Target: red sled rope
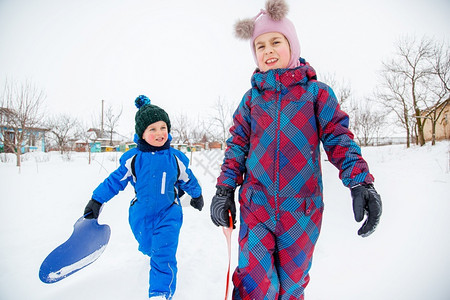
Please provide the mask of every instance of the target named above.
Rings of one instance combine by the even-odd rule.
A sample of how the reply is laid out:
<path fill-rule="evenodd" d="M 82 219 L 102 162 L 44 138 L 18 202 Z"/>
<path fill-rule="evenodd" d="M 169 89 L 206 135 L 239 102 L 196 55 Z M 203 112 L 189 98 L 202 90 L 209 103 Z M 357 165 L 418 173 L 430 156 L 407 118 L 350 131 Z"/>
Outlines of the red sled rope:
<path fill-rule="evenodd" d="M 226 285 L 225 300 L 227 300 L 228 296 L 229 288 L 230 275 L 231 255 L 231 237 L 233 229 L 233 222 L 232 218 L 231 213 L 232 212 L 228 211 L 229 217 L 229 227 L 223 227 L 223 232 L 225 236 L 227 241 L 228 253 L 228 269 L 227 274 Z"/>

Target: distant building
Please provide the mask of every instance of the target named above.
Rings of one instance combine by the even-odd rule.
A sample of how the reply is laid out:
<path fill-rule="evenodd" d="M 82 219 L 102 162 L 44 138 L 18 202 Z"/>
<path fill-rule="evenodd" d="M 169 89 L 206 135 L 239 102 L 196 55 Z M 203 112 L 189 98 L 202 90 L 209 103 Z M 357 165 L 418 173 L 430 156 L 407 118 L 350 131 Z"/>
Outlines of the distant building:
<path fill-rule="evenodd" d="M 121 151 L 123 152 L 136 146 L 126 137 L 121 135 L 114 131 L 111 137 L 108 132 L 104 131 L 103 132 L 99 129 L 95 128 L 90 128 L 87 132 L 94 132 L 96 136 L 95 140 L 96 141 L 90 144 L 91 152 L 106 152 Z M 83 146 L 77 148 L 81 150 Z"/>
<path fill-rule="evenodd" d="M 222 150 L 226 148 L 225 147 L 224 143 L 216 141 L 212 142 L 211 141 L 208 145 L 208 148 L 211 149 L 218 149 Z"/>
<path fill-rule="evenodd" d="M 437 107 L 438 111 L 443 110 L 439 118 L 436 123 L 435 134 L 435 140 L 439 140 L 450 139 L 450 98 L 449 98 Z M 425 119 L 424 128 L 424 137 L 426 141 L 432 141 L 432 124 L 430 119 Z M 424 117 L 430 110 L 427 110 L 423 112 Z"/>
<path fill-rule="evenodd" d="M 16 129 L 11 127 L 10 123 L 8 120 L 8 115 L 10 115 L 12 111 L 7 108 L 0 108 L 0 152 L 12 153 L 16 151 L 9 145 L 13 144 L 13 145 L 17 143 L 16 138 L 16 132 L 21 132 L 24 130 L 25 137 L 22 143 L 21 148 L 22 153 L 37 151 L 46 152 L 46 133 L 49 129 L 41 128 L 22 128 Z"/>

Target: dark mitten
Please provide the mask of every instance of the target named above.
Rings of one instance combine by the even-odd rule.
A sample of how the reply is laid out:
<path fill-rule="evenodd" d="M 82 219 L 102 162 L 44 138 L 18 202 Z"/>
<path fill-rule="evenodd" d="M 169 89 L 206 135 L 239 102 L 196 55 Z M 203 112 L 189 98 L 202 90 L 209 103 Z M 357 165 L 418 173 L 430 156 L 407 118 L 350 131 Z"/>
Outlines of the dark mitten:
<path fill-rule="evenodd" d="M 102 205 L 101 203 L 93 199 L 91 199 L 86 206 L 84 212 L 84 217 L 87 219 L 97 219 L 100 213 L 100 209 Z"/>
<path fill-rule="evenodd" d="M 380 220 L 382 212 L 382 204 L 380 195 L 376 191 L 372 183 L 367 185 L 358 185 L 351 188 L 351 194 L 353 201 L 353 208 L 355 220 L 360 223 L 363 219 L 365 214 L 369 215 L 362 226 L 358 231 L 358 235 L 364 237 L 368 236 L 374 232 Z"/>
<path fill-rule="evenodd" d="M 192 198 L 190 201 L 190 205 L 194 208 L 199 210 L 200 211 L 201 211 L 204 205 L 204 201 L 202 195 L 200 195 L 200 196 L 196 198 Z"/>
<path fill-rule="evenodd" d="M 228 227 L 230 226 L 229 221 L 229 216 L 228 211 L 230 211 L 232 216 L 233 224 L 233 228 L 235 228 L 236 218 L 236 208 L 234 200 L 234 189 L 218 186 L 217 187 L 216 195 L 213 197 L 210 209 L 211 217 L 213 223 L 217 226 L 221 226 Z"/>

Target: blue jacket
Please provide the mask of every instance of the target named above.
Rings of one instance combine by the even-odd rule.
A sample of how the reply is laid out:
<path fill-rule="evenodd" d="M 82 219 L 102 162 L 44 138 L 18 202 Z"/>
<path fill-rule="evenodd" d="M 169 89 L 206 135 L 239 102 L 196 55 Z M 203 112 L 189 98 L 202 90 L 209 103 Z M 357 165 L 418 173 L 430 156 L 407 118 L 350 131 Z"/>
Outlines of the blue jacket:
<path fill-rule="evenodd" d="M 178 195 L 177 191 L 179 187 L 194 198 L 199 197 L 202 192 L 197 180 L 189 168 L 189 161 L 185 154 L 178 150 L 171 148 L 153 152 L 143 152 L 137 148 L 133 148 L 123 154 L 120 159 L 120 166 L 113 172 L 94 190 L 92 198 L 101 203 L 107 202 L 121 191 L 125 189 L 129 182 L 134 186 L 137 200 L 146 204 L 148 214 L 156 214 L 161 211 L 165 211 L 168 207 L 178 200 Z"/>

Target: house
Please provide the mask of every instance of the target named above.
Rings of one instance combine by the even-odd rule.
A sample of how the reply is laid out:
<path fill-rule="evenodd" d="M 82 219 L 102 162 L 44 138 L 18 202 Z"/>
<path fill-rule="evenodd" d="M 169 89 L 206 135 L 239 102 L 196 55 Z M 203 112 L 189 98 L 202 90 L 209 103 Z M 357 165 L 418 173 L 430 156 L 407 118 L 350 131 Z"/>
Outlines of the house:
<path fill-rule="evenodd" d="M 218 149 L 222 150 L 226 148 L 226 144 L 225 144 L 221 142 L 216 141 L 212 142 L 209 142 L 208 145 L 208 149 Z"/>
<path fill-rule="evenodd" d="M 21 147 L 21 153 L 31 152 L 35 151 L 46 152 L 46 133 L 49 129 L 34 127 L 22 128 L 16 129 L 12 128 L 9 123 L 8 116 L 12 114 L 12 110 L 7 108 L 0 108 L 0 152 L 7 152 L 11 153 L 16 152 L 12 145 L 17 144 L 16 136 L 17 132 L 21 132 L 25 130 L 24 134 L 25 134 Z"/>
<path fill-rule="evenodd" d="M 119 134 L 115 132 L 112 133 L 112 137 L 109 132 L 103 131 L 103 132 L 99 129 L 95 128 L 91 128 L 87 131 L 95 133 L 95 142 L 91 144 L 91 152 L 105 152 L 120 151 L 121 144 L 132 144 L 132 142 L 127 142 L 128 138 Z"/>
<path fill-rule="evenodd" d="M 438 106 L 437 109 L 438 112 L 442 111 L 442 112 L 437 121 L 436 126 L 435 139 L 438 140 L 450 139 L 450 98 L 449 98 Z M 425 141 L 432 141 L 432 124 L 431 120 L 427 117 L 424 125 L 424 135 Z M 431 110 L 425 110 L 422 115 L 424 116 Z"/>

